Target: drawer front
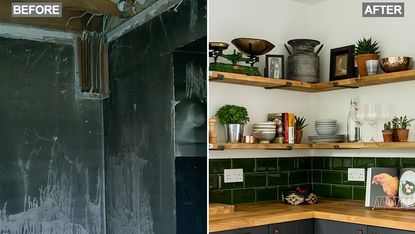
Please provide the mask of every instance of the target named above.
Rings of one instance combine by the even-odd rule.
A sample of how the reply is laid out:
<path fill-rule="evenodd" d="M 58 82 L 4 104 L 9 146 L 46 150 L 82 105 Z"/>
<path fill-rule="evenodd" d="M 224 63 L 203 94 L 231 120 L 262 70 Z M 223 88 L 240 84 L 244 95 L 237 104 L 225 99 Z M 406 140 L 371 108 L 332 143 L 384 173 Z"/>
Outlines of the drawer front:
<path fill-rule="evenodd" d="M 268 225 L 264 226 L 263 226 L 248 228 L 238 229 L 234 230 L 219 232 L 211 233 L 214 234 L 268 234 Z"/>
<path fill-rule="evenodd" d="M 313 231 L 314 221 L 311 219 L 307 220 L 304 220 L 289 222 L 270 225 L 269 234 L 313 234 Z"/>
<path fill-rule="evenodd" d="M 415 232 L 411 231 L 407 231 L 394 229 L 385 228 L 369 226 L 368 229 L 368 234 L 415 234 Z"/>
<path fill-rule="evenodd" d="M 340 222 L 323 220 L 316 219 L 314 225 L 314 234 L 366 234 L 367 232 L 367 226 L 365 225 L 360 225 L 349 223 Z"/>

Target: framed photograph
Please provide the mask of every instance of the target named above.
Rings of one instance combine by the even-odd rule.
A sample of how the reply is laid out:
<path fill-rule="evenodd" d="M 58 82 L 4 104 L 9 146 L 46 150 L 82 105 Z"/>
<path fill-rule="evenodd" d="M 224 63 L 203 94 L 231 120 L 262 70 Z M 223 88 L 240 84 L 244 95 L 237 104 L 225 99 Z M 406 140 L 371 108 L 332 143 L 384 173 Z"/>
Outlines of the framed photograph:
<path fill-rule="evenodd" d="M 331 49 L 330 60 L 330 81 L 338 80 L 355 77 L 354 58 L 354 52 L 355 48 L 354 44 L 349 46 L 345 46 L 339 48 Z"/>
<path fill-rule="evenodd" d="M 265 77 L 276 78 L 283 78 L 284 76 L 284 55 L 266 55 L 266 63 L 264 75 Z"/>

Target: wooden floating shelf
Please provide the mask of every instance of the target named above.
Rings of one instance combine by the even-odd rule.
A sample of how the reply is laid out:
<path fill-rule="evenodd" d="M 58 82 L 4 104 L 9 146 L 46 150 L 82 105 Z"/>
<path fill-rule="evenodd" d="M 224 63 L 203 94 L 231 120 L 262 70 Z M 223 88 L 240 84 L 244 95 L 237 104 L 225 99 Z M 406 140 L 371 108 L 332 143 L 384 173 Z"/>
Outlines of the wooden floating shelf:
<path fill-rule="evenodd" d="M 319 83 L 310 83 L 293 80 L 275 79 L 257 76 L 248 76 L 243 74 L 229 73 L 224 72 L 210 71 L 209 78 L 210 81 L 251 86 L 262 87 L 268 89 L 281 89 L 305 92 L 322 92 L 342 89 L 351 88 L 357 88 L 367 86 L 401 82 L 408 81 L 415 81 L 415 70 L 409 70 L 405 71 L 381 74 L 357 78 L 353 78 L 336 81 L 332 81 Z"/>
<path fill-rule="evenodd" d="M 268 144 L 263 144 L 259 143 L 255 144 L 233 143 L 226 143 L 210 144 L 210 150 L 240 149 L 257 149 L 280 150 L 305 149 L 415 149 L 415 142 L 393 142 L 389 143 L 379 142 L 364 142 L 360 143 L 326 143 L 304 144 L 276 144 L 272 143 Z"/>

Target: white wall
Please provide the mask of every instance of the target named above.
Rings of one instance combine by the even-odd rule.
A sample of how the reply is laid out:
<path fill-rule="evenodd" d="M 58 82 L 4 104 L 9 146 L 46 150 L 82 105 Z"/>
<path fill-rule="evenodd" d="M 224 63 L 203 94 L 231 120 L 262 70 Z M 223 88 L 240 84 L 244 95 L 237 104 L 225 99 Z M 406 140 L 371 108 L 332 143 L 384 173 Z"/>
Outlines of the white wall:
<path fill-rule="evenodd" d="M 229 42 L 236 37 L 251 37 L 267 39 L 277 46 L 269 54 L 284 54 L 286 64 L 287 54 L 283 46 L 289 39 L 300 38 L 310 38 L 320 40 L 325 46 L 320 53 L 321 63 L 321 81 L 327 81 L 329 73 L 329 63 L 330 49 L 353 44 L 362 37 L 372 37 L 379 41 L 382 57 L 401 55 L 415 57 L 415 31 L 411 30 L 415 22 L 415 2 L 411 0 L 402 0 L 405 4 L 405 18 L 361 18 L 361 4 L 363 0 L 330 0 L 316 4 L 302 4 L 287 0 L 260 0 L 256 1 L 242 0 L 209 0 L 209 40 Z M 267 112 L 293 112 L 301 115 L 305 115 L 309 122 L 322 118 L 336 118 L 341 126 L 339 133 L 345 133 L 350 98 L 355 97 L 362 103 L 372 103 L 376 104 L 387 103 L 392 105 L 391 115 L 407 115 L 415 118 L 415 106 L 413 102 L 415 98 L 415 81 L 367 87 L 352 90 L 343 90 L 312 94 L 291 91 L 273 90 L 235 85 L 229 85 L 210 82 L 209 95 L 209 112 L 212 116 L 222 104 L 236 104 L 246 106 L 251 116 L 251 123 L 265 120 Z M 412 127 L 409 140 L 415 141 L 415 122 Z M 313 126 L 306 128 L 305 136 L 314 134 Z M 381 125 L 379 122 L 377 138 L 381 139 Z M 368 129 L 364 128 L 363 136 L 369 137 Z M 263 57 L 257 66 L 263 67 Z"/>
<path fill-rule="evenodd" d="M 266 39 L 276 46 L 269 54 L 287 54 L 284 48 L 283 44 L 291 38 L 304 37 L 309 34 L 309 29 L 303 20 L 308 19 L 309 9 L 306 5 L 289 1 L 262 0 L 260 5 L 258 1 L 244 0 L 209 0 L 209 41 L 220 41 L 229 43 L 230 47 L 226 52 L 231 54 L 235 47 L 229 42 L 233 39 L 240 37 L 249 37 Z M 246 131 L 250 133 L 252 123 L 259 122 L 263 122 L 267 120 L 267 113 L 276 112 L 292 112 L 310 119 L 311 115 L 310 105 L 311 103 L 310 94 L 306 93 L 280 90 L 266 90 L 263 88 L 259 88 L 247 86 L 223 84 L 209 82 L 209 112 L 212 117 L 220 107 L 225 104 L 233 104 L 245 106 L 248 110 L 251 121 L 247 126 Z M 219 126 L 218 130 L 219 136 L 219 141 L 223 142 L 224 136 L 223 131 L 223 127 Z M 258 66 L 263 68 L 265 56 L 261 56 Z"/>
<path fill-rule="evenodd" d="M 415 2 L 412 0 L 403 0 L 399 2 L 405 2 L 405 17 L 401 18 L 363 18 L 361 15 L 361 5 L 363 0 L 330 0 L 328 1 L 310 6 L 311 14 L 309 21 L 311 29 L 310 37 L 318 37 L 325 45 L 325 49 L 320 53 L 321 63 L 321 77 L 322 81 L 329 81 L 329 69 L 330 49 L 353 44 L 362 37 L 372 37 L 379 42 L 382 57 L 405 55 L 415 58 L 415 31 L 409 29 L 414 27 L 415 19 Z M 415 99 L 415 81 L 366 87 L 353 90 L 335 91 L 316 94 L 312 95 L 312 118 L 315 119 L 331 117 L 336 119 L 342 123 L 340 130 L 342 132 L 346 132 L 345 123 L 347 117 L 350 97 L 355 97 L 359 99 L 361 103 L 367 103 L 380 104 L 384 103 L 392 105 L 391 115 L 407 115 L 411 117 L 415 117 L 415 106 L 413 102 Z M 410 131 L 410 141 L 415 141 L 415 122 Z M 371 133 L 367 125 L 363 130 L 363 137 L 367 139 Z M 383 123 L 378 123 L 378 139 L 382 139 L 380 130 L 383 128 Z"/>

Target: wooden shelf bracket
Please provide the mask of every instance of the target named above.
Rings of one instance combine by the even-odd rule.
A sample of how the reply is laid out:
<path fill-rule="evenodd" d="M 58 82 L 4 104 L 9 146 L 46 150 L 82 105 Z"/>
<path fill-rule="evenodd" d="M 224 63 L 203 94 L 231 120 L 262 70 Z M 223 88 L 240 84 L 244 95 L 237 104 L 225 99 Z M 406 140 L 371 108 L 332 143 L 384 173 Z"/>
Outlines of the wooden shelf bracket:
<path fill-rule="evenodd" d="M 333 82 L 331 83 L 332 87 L 338 87 L 347 88 L 356 89 L 360 87 L 358 87 L 345 85 L 341 85 L 337 82 Z"/>
<path fill-rule="evenodd" d="M 211 81 L 218 80 L 224 80 L 224 75 L 222 74 L 218 74 L 216 77 L 212 78 L 210 78 Z"/>

